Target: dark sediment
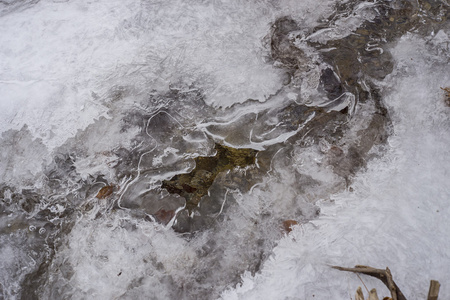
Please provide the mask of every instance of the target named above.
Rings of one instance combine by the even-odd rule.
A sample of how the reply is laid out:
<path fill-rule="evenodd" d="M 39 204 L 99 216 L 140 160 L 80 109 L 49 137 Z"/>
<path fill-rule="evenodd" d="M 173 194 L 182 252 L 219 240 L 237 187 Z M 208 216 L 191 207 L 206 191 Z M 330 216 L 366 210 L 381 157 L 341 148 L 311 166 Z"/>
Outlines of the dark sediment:
<path fill-rule="evenodd" d="M 198 205 L 202 197 L 206 195 L 210 187 L 219 173 L 239 167 L 243 168 L 247 166 L 255 164 L 255 158 L 258 151 L 253 149 L 247 149 L 245 148 L 237 149 L 217 144 L 216 143 L 215 148 L 217 152 L 215 156 L 207 157 L 199 157 L 195 158 L 195 168 L 190 173 L 177 175 L 170 179 L 163 182 L 161 187 L 166 189 L 170 193 L 178 194 L 186 199 L 186 208 L 190 211 Z"/>

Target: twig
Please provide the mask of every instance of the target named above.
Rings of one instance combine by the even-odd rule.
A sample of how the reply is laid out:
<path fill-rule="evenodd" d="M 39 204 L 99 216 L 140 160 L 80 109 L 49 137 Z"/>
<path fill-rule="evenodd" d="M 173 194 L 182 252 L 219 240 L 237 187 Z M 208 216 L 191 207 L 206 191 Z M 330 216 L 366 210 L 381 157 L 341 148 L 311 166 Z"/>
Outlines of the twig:
<path fill-rule="evenodd" d="M 431 279 L 430 286 L 430 287 L 428 295 L 427 300 L 437 300 L 438 298 L 439 291 L 440 287 L 440 283 L 438 281 L 432 280 Z"/>
<path fill-rule="evenodd" d="M 393 280 L 392 275 L 388 267 L 386 267 L 386 272 L 388 287 L 391 293 L 392 297 L 393 300 L 397 300 L 397 289 L 398 289 L 395 284 Z"/>
<path fill-rule="evenodd" d="M 392 300 L 407 300 L 403 294 L 393 280 L 392 275 L 388 267 L 386 270 L 371 268 L 373 267 L 357 265 L 355 268 L 348 268 L 337 266 L 332 266 L 332 268 L 343 271 L 346 271 L 355 273 L 359 273 L 371 276 L 376 278 L 380 280 L 387 286 L 391 293 Z"/>
<path fill-rule="evenodd" d="M 364 286 L 367 292 L 369 293 L 369 291 L 367 287 L 362 279 L 359 275 L 359 274 L 356 273 L 356 274 Z"/>

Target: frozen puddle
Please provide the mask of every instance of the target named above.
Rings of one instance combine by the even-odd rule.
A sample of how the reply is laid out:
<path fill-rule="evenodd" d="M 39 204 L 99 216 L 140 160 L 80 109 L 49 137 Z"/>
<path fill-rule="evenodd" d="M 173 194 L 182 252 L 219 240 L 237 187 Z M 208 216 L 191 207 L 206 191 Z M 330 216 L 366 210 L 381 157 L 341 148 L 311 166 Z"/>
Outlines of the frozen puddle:
<path fill-rule="evenodd" d="M 449 108 L 442 88 L 449 86 L 449 7 L 446 3 L 402 1 L 361 2 L 305 1 L 261 1 L 257 3 L 158 1 L 8 1 L 0 3 L 0 23 L 5 32 L 0 37 L 1 150 L 0 171 L 0 299 L 350 299 L 361 284 L 357 276 L 330 269 L 330 265 L 389 267 L 397 284 L 408 299 L 426 299 L 430 279 L 441 281 L 440 299 L 450 296 L 449 239 L 446 232 L 450 222 L 448 175 L 449 169 Z M 388 290 L 374 279 L 363 277 L 364 283 L 386 297 Z M 289 234 L 283 226 L 287 222 L 294 225 Z"/>

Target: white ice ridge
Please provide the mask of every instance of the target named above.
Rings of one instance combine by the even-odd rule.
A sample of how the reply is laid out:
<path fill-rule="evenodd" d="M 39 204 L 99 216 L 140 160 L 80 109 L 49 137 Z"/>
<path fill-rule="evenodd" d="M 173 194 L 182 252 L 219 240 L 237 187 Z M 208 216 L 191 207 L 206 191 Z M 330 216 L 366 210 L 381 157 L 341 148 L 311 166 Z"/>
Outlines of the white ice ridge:
<path fill-rule="evenodd" d="M 253 134 L 253 129 L 249 130 L 249 135 L 248 142 L 243 142 L 238 145 L 233 144 L 228 142 L 224 140 L 222 136 L 213 134 L 207 131 L 206 130 L 207 134 L 214 138 L 215 140 L 219 140 L 226 146 L 240 148 L 249 148 L 261 151 L 266 149 L 266 147 L 272 145 L 282 143 L 302 130 L 305 126 L 307 124 L 314 118 L 316 112 L 312 112 L 307 118 L 304 123 L 299 125 L 295 130 L 291 131 L 284 132 L 280 134 L 274 138 L 269 138 L 260 142 L 256 142 L 252 140 Z"/>
<path fill-rule="evenodd" d="M 450 136 L 447 131 L 450 126 L 449 108 L 444 105 L 444 96 L 439 87 L 449 85 L 450 79 L 446 62 L 449 57 L 439 56 L 438 45 L 429 48 L 419 36 L 405 36 L 393 52 L 397 62 L 396 70 L 384 81 L 385 99 L 393 119 L 394 135 L 389 138 L 390 151 L 383 157 L 369 162 L 366 172 L 359 173 L 351 185 L 352 191 L 348 190 L 334 195 L 328 200 L 320 201 L 321 216 L 308 224 L 297 226 L 291 234 L 282 239 L 271 257 L 265 264 L 261 273 L 253 277 L 249 274 L 243 275 L 243 286 L 223 292 L 222 299 L 349 299 L 353 297 L 358 286 L 363 285 L 356 275 L 331 269 L 331 265 L 350 267 L 357 265 L 368 265 L 378 268 L 389 267 L 397 284 L 408 299 L 426 299 L 430 280 L 441 281 L 440 299 L 450 299 L 450 271 L 449 239 L 450 217 L 448 175 L 450 171 Z M 379 295 L 388 296 L 389 292 L 379 280 L 361 276 L 367 288 L 377 288 Z"/>
<path fill-rule="evenodd" d="M 319 30 L 308 36 L 304 37 L 305 40 L 313 42 L 325 43 L 330 40 L 336 40 L 341 39 L 349 35 L 361 25 L 364 21 L 373 19 L 376 15 L 377 2 L 363 2 L 357 5 L 356 5 L 353 11 L 350 15 L 346 17 L 340 18 L 330 27 Z"/>

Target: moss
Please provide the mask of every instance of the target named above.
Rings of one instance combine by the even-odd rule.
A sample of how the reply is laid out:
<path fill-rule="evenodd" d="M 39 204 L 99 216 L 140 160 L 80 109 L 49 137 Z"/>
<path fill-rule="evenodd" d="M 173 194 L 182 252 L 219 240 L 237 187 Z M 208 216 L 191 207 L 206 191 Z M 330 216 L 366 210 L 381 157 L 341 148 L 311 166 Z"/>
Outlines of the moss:
<path fill-rule="evenodd" d="M 215 144 L 215 148 L 217 152 L 215 156 L 207 157 L 199 157 L 195 158 L 196 167 L 190 173 L 177 175 L 170 179 L 163 181 L 162 185 L 169 193 L 178 194 L 186 199 L 186 208 L 190 211 L 197 206 L 203 196 L 207 194 L 210 187 L 219 173 L 233 169 L 237 167 L 244 167 L 255 164 L 255 159 L 258 152 L 257 150 L 245 148 L 237 149 L 225 146 L 219 144 Z"/>

